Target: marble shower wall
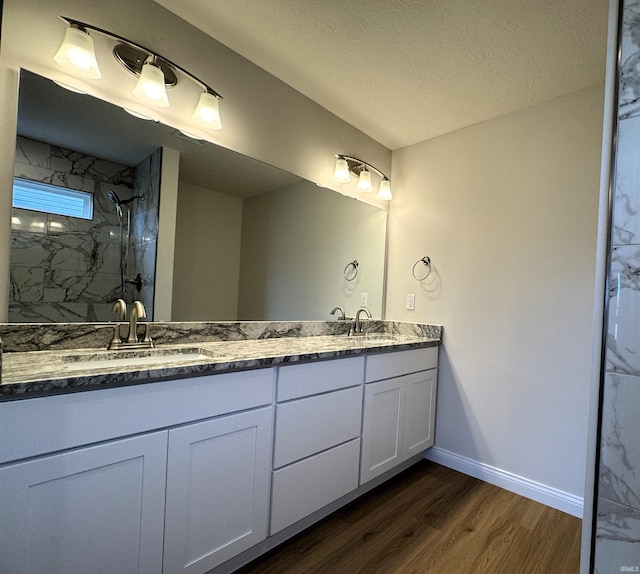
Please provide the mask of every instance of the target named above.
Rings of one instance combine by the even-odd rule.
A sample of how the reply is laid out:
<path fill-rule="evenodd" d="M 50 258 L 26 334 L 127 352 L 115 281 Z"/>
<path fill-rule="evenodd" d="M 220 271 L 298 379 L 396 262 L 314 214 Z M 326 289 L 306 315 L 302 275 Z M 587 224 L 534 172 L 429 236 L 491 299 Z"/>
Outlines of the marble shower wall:
<path fill-rule="evenodd" d="M 626 0 L 623 7 L 623 18 L 620 87 L 618 107 L 618 142 L 616 151 L 613 202 L 612 240 L 608 310 L 606 365 L 603 400 L 595 549 L 595 573 L 640 572 L 640 0 Z"/>
<path fill-rule="evenodd" d="M 162 150 L 158 149 L 135 167 L 133 187 L 133 194 L 145 197 L 142 201 L 137 200 L 131 203 L 132 210 L 131 243 L 131 253 L 127 267 L 127 277 L 134 278 L 140 273 L 142 280 L 142 288 L 139 292 L 133 285 L 128 285 L 125 299 L 128 303 L 138 299 L 144 304 L 149 320 L 153 318 L 153 304 L 154 300 L 157 242 L 159 222 L 160 181 L 162 154 Z"/>
<path fill-rule="evenodd" d="M 107 190 L 112 189 L 122 199 L 131 198 L 136 178 L 135 169 L 41 142 L 19 137 L 16 146 L 14 176 L 94 193 L 94 217 L 92 221 L 19 209 L 12 210 L 9 322 L 50 322 L 103 321 L 113 319 L 111 308 L 120 291 L 120 229 L 115 207 L 108 197 Z M 141 184 L 145 189 L 150 186 L 146 175 Z M 157 200 L 151 202 L 157 220 Z"/>

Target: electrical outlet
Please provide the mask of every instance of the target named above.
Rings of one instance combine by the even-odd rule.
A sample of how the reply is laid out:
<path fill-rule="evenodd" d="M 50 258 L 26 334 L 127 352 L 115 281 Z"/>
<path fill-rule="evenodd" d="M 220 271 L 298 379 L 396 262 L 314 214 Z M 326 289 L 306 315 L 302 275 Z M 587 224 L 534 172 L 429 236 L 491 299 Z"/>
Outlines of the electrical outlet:
<path fill-rule="evenodd" d="M 367 307 L 368 303 L 368 293 L 361 293 L 360 300 L 360 306 L 363 307 Z"/>
<path fill-rule="evenodd" d="M 406 309 L 409 310 L 414 310 L 415 308 L 415 294 L 407 294 L 406 299 Z"/>

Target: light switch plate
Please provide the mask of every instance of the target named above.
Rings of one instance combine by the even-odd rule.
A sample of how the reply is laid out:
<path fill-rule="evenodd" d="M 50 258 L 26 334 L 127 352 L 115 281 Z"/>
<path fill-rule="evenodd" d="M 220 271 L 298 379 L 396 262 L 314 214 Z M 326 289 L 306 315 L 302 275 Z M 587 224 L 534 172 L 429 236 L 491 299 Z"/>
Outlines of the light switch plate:
<path fill-rule="evenodd" d="M 415 308 L 415 294 L 407 294 L 406 299 L 406 309 L 409 310 L 414 310 Z"/>

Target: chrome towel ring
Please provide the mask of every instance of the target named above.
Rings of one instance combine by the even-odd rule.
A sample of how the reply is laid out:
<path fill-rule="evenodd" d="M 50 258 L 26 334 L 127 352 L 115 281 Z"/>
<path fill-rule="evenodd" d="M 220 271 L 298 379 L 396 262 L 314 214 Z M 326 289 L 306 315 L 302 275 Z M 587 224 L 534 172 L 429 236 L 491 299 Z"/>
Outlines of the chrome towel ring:
<path fill-rule="evenodd" d="M 357 260 L 353 260 L 353 261 L 347 264 L 344 269 L 343 273 L 345 280 L 349 281 L 353 281 L 356 277 L 358 273 L 358 269 L 359 263 Z"/>
<path fill-rule="evenodd" d="M 412 274 L 415 279 L 419 281 L 425 280 L 430 274 L 432 269 L 431 265 L 431 261 L 430 257 L 426 256 L 416 261 L 412 269 Z"/>

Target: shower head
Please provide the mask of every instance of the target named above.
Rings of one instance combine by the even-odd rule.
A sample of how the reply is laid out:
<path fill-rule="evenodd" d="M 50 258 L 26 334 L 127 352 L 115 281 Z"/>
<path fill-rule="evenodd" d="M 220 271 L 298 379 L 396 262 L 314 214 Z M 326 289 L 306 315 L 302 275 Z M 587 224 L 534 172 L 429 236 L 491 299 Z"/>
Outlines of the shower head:
<path fill-rule="evenodd" d="M 121 205 L 121 201 L 116 193 L 112 190 L 107 190 L 110 201 L 112 201 L 116 206 L 120 206 Z"/>
<path fill-rule="evenodd" d="M 108 196 L 111 202 L 113 202 L 116 207 L 117 214 L 120 219 L 122 218 L 122 209 L 121 207 L 122 203 L 120 199 L 116 193 L 112 190 L 107 190 L 108 192 Z"/>

